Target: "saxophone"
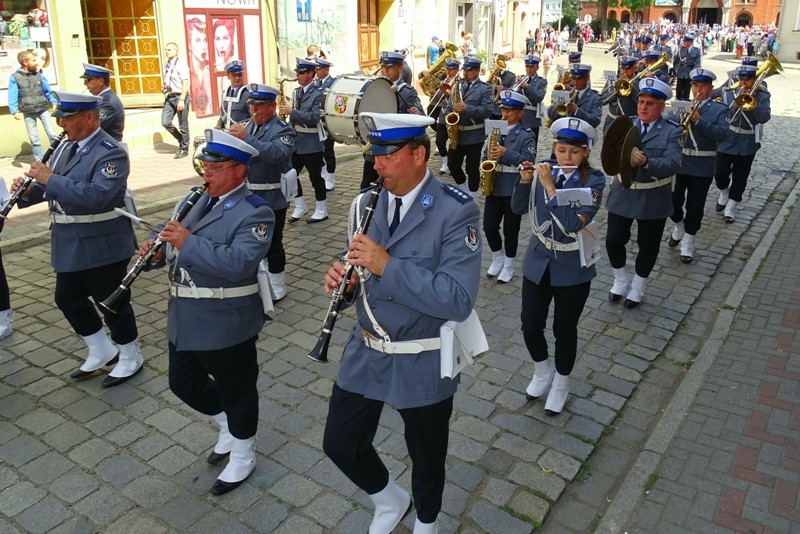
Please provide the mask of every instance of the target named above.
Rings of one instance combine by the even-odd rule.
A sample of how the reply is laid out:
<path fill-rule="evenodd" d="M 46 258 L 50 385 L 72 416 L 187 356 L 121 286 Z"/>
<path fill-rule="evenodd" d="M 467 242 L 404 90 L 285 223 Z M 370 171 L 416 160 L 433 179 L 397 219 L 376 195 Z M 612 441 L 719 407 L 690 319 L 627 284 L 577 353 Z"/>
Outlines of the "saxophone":
<path fill-rule="evenodd" d="M 277 106 L 285 105 L 287 102 L 284 89 L 284 82 L 296 82 L 296 79 L 283 78 L 279 80 L 279 95 L 277 101 Z M 279 113 L 279 118 L 285 122 L 287 115 Z"/>
<path fill-rule="evenodd" d="M 454 151 L 458 146 L 459 130 L 459 125 L 461 118 L 459 112 L 452 111 L 445 116 L 445 121 L 448 127 L 449 149 Z M 452 86 L 452 106 L 461 102 L 460 83 L 460 78 L 456 77 Z"/>
<path fill-rule="evenodd" d="M 485 197 L 489 197 L 492 193 L 495 184 L 497 163 L 495 160 L 491 159 L 491 152 L 494 147 L 496 147 L 499 141 L 500 129 L 498 128 L 493 128 L 489 138 L 489 142 L 487 152 L 487 160 L 481 162 L 480 167 L 481 174 L 480 179 L 480 185 L 482 192 Z"/>

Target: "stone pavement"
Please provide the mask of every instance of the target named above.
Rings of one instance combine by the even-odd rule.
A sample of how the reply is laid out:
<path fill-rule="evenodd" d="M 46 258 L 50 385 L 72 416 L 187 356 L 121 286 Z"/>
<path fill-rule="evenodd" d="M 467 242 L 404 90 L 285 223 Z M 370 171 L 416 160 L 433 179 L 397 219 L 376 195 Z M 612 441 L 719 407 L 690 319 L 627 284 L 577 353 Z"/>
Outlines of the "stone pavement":
<path fill-rule="evenodd" d="M 364 532 L 370 521 L 372 505 L 324 456 L 320 448 L 328 398 L 345 339 L 354 319 L 346 313 L 337 325 L 328 364 L 315 364 L 304 356 L 315 344 L 329 301 L 320 288 L 322 274 L 341 248 L 346 212 L 360 179 L 361 159 L 356 156 L 337 168 L 337 188 L 330 197 L 332 217 L 328 223 L 287 225 L 289 291 L 259 339 L 261 401 L 257 468 L 246 484 L 220 499 L 206 493 L 219 471 L 203 460 L 216 437 L 209 422 L 180 403 L 168 390 L 165 327 L 165 277 L 163 272 L 145 273 L 135 282 L 133 296 L 146 363 L 144 371 L 125 385 L 108 391 L 99 388 L 99 378 L 76 384 L 66 378 L 85 350 L 52 302 L 53 278 L 47 245 L 31 238 L 47 227 L 42 213 L 15 212 L 2 236 L 15 313 L 15 333 L 0 345 L 0 532 L 177 532 Z M 713 195 L 709 195 L 705 225 L 698 239 L 697 261 L 687 267 L 665 245 L 642 307 L 628 311 L 605 300 L 612 278 L 606 260 L 601 260 L 582 322 L 573 393 L 560 417 L 545 417 L 542 403 L 527 403 L 523 393 L 533 370 L 519 330 L 520 276 L 503 286 L 484 278 L 477 304 L 492 349 L 465 372 L 455 401 L 441 532 L 529 532 L 542 526 L 547 532 L 588 531 L 601 525 L 610 501 L 626 487 L 623 479 L 638 459 L 653 428 L 685 375 L 688 379 L 724 303 L 797 182 L 798 108 L 797 69 L 772 82 L 773 119 L 765 130 L 769 138 L 756 160 L 741 214 L 731 226 L 713 214 Z M 175 199 L 199 181 L 186 159 L 175 162 L 167 149 L 134 148 L 131 184 L 151 222 L 167 218 Z M 386 409 L 375 441 L 379 450 L 402 486 L 410 487 L 409 463 L 397 413 Z M 624 525 L 646 531 L 669 513 L 652 510 L 649 496 L 636 513 L 626 514 Z M 611 67 L 602 47 L 587 47 L 583 56 L 599 70 Z M 708 67 L 722 73 L 734 64 L 727 57 L 709 58 Z M 656 496 L 669 479 L 660 467 L 651 494 Z M 790 384 L 777 391 L 778 400 L 793 398 Z M 746 326 L 761 335 L 765 328 L 754 319 Z M 414 520 L 409 517 L 397 531 L 406 533 Z M 544 135 L 540 155 L 549 150 L 549 135 Z M 521 237 L 526 244 L 531 229 L 524 223 Z M 732 493 L 732 502 L 744 502 L 741 493 Z M 434 156 L 429 167 L 437 170 L 441 162 Z M 679 484 L 664 489 L 682 495 Z M 729 483 L 733 491 L 744 491 L 742 484 Z M 752 466 L 752 451 L 741 458 Z M 699 415 L 714 419 L 708 408 Z M 597 218 L 604 227 L 605 211 Z M 697 460 L 686 470 L 696 471 Z"/>

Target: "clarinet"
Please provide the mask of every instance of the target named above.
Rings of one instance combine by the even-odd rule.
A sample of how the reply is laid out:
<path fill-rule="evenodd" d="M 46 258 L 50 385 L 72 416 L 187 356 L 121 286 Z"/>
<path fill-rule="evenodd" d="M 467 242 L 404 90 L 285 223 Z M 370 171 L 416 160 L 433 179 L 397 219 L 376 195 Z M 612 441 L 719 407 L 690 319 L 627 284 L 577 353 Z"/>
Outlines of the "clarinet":
<path fill-rule="evenodd" d="M 117 313 L 119 305 L 123 296 L 130 291 L 130 287 L 139 275 L 160 250 L 164 243 L 159 236 L 155 240 L 149 251 L 143 256 L 139 257 L 113 294 L 99 304 L 99 305 L 111 313 Z M 188 198 L 175 215 L 172 220 L 179 222 L 183 220 L 207 189 L 209 184 L 205 182 L 202 186 L 192 192 Z"/>
<path fill-rule="evenodd" d="M 343 279 L 338 288 L 333 290 L 331 302 L 324 323 L 322 331 L 315 346 L 307 356 L 311 359 L 318 362 L 328 362 L 327 354 L 333 330 L 341 308 L 343 304 L 346 291 L 350 283 L 350 279 L 356 267 L 348 263 L 345 255 L 344 261 L 345 273 Z M 355 229 L 355 234 L 366 234 L 371 223 L 380 193 L 383 187 L 383 178 L 379 177 L 374 184 L 370 193 L 370 197 L 364 210 L 359 227 Z"/>
<path fill-rule="evenodd" d="M 6 219 L 9 213 L 31 185 L 34 179 L 31 176 L 26 175 L 24 181 L 20 186 L 10 197 L 8 201 L 2 209 L 0 209 L 0 218 Z M 41 162 L 45 165 L 65 136 L 65 132 L 61 132 L 47 150 L 44 155 Z"/>

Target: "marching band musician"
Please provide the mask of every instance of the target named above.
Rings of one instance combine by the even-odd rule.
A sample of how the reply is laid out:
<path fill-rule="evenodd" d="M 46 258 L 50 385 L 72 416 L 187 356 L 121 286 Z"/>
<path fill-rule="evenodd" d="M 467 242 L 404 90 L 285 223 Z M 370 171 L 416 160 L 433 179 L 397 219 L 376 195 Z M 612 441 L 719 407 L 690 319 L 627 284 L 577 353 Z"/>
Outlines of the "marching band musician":
<path fill-rule="evenodd" d="M 570 65 L 575 63 L 579 63 L 581 62 L 582 54 L 581 52 L 574 52 L 574 51 L 568 53 L 568 64 Z"/>
<path fill-rule="evenodd" d="M 335 142 L 332 137 L 328 136 L 323 143 L 324 148 L 323 153 L 323 157 L 325 164 L 322 170 L 323 179 L 325 180 L 326 189 L 331 192 L 335 187 L 335 181 L 336 159 L 334 149 Z M 334 64 L 326 58 L 316 58 L 316 76 L 315 83 L 324 94 L 329 91 L 331 87 L 337 78 L 330 75 L 330 68 Z"/>
<path fill-rule="evenodd" d="M 220 117 L 215 128 L 229 130 L 232 124 L 246 122 L 251 116 L 248 103 L 249 93 L 248 87 L 244 83 L 244 63 L 239 60 L 232 60 L 224 66 L 230 85 L 226 90 L 220 112 Z"/>
<path fill-rule="evenodd" d="M 519 173 L 518 167 L 522 162 L 535 160 L 536 152 L 535 136 L 531 130 L 522 126 L 520 122 L 526 106 L 530 107 L 530 102 L 524 95 L 505 89 L 501 94 L 501 107 L 504 119 L 508 124 L 508 134 L 500 137 L 496 146 L 487 148 L 484 152 L 484 160 L 489 159 L 497 163 L 496 176 L 491 194 L 485 200 L 483 228 L 487 243 L 492 251 L 492 262 L 487 272 L 487 277 L 491 278 L 497 276 L 497 283 L 508 283 L 514 274 L 521 220 L 521 216 L 511 210 L 511 197 L 516 179 Z M 500 227 L 503 223 L 503 235 L 501 238 Z"/>
<path fill-rule="evenodd" d="M 125 206 L 124 200 L 129 172 L 128 153 L 100 127 L 99 109 L 100 97 L 79 93 L 57 92 L 58 105 L 55 116 L 69 139 L 61 144 L 53 155 L 50 168 L 41 162 L 34 162 L 27 174 L 35 180 L 18 204 L 23 208 L 45 200 L 49 203 L 51 221 L 51 263 L 56 273 L 55 302 L 77 334 L 83 337 L 89 351 L 84 364 L 70 375 L 72 379 L 85 379 L 106 366 L 116 365 L 100 385 L 109 388 L 123 383 L 143 369 L 143 358 L 139 348 L 137 325 L 129 294 L 124 295 L 116 314 L 100 308 L 116 346 L 110 341 L 103 329 L 103 323 L 89 298 L 99 303 L 114 292 L 126 274 L 129 260 L 136 247 L 136 240 L 130 221 L 113 210 Z M 11 192 L 19 188 L 24 179 L 16 178 Z"/>
<path fill-rule="evenodd" d="M 693 46 L 694 40 L 694 36 L 690 34 L 683 35 L 682 46 L 675 53 L 673 64 L 674 65 L 676 80 L 676 100 L 688 100 L 690 96 L 691 78 L 691 71 L 701 66 L 701 58 L 700 51 Z"/>
<path fill-rule="evenodd" d="M 667 84 L 668 86 L 670 83 L 670 78 L 666 65 L 654 71 L 643 75 L 643 77 L 654 77 Z M 661 52 L 652 49 L 644 52 L 643 59 L 645 65 L 645 69 L 657 62 L 661 57 Z"/>
<path fill-rule="evenodd" d="M 728 72 L 728 78 L 723 83 L 712 90 L 710 97 L 718 102 L 722 100 L 723 93 L 732 85 L 738 81 L 738 68 Z M 741 59 L 741 65 L 750 65 L 758 67 L 758 58 L 754 56 L 743 56 Z M 766 80 L 762 82 L 765 88 L 768 87 Z"/>
<path fill-rule="evenodd" d="M 675 75 L 674 64 L 674 52 L 673 48 L 670 44 L 670 34 L 661 34 L 659 44 L 654 44 L 652 48 L 660 52 L 661 54 L 666 53 L 672 66 L 670 67 L 666 66 L 661 69 L 665 71 L 670 81 L 668 82 L 671 86 L 671 82 Z"/>
<path fill-rule="evenodd" d="M 643 59 L 643 54 L 644 48 L 642 42 L 642 38 L 638 36 L 634 38 L 634 45 L 630 53 L 631 56 L 636 57 L 638 61 Z"/>
<path fill-rule="evenodd" d="M 393 85 L 393 89 L 399 97 L 399 103 L 398 112 L 420 115 L 424 115 L 424 111 L 416 89 L 402 78 L 406 55 L 398 51 L 382 51 L 380 61 L 382 76 L 388 79 Z M 362 175 L 361 189 L 365 189 L 379 177 L 374 168 L 374 156 L 366 153 Z"/>
<path fill-rule="evenodd" d="M 497 97 L 494 106 L 492 114 L 489 118 L 493 119 L 500 119 L 502 116 L 499 93 L 504 90 L 511 89 L 517 80 L 517 77 L 514 73 L 507 69 L 501 67 L 496 74 L 495 83 L 499 85 L 499 90 L 496 91 Z"/>
<path fill-rule="evenodd" d="M 493 95 L 493 87 L 479 79 L 481 59 L 468 55 L 464 60 L 462 68 L 463 78 L 459 84 L 461 102 L 453 103 L 453 91 L 450 96 L 444 110 L 445 117 L 452 112 L 460 114 L 460 121 L 458 127 L 458 144 L 456 148 L 448 150 L 448 167 L 455 182 L 459 185 L 464 184 L 468 180 L 468 188 L 471 195 L 476 199 L 480 178 L 480 160 L 482 147 L 485 139 L 484 121 L 491 116 L 494 104 Z M 466 173 L 461 167 L 466 157 Z"/>
<path fill-rule="evenodd" d="M 624 307 L 631 309 L 639 306 L 645 292 L 647 280 L 656 262 L 666 220 L 672 213 L 671 188 L 674 174 L 679 170 L 681 162 L 681 127 L 662 118 L 666 100 L 672 97 L 672 91 L 668 85 L 654 78 L 645 78 L 639 82 L 640 93 L 637 108 L 637 117 L 632 124 L 641 131 L 642 151 L 632 155 L 632 162 L 638 169 L 631 187 L 626 189 L 619 180 L 612 181 L 607 202 L 608 215 L 606 245 L 607 254 L 614 273 L 614 283 L 609 294 L 609 301 L 618 302 L 627 291 Z M 635 262 L 635 275 L 630 283 L 626 268 L 626 246 L 630 238 L 630 231 L 633 221 L 637 221 L 637 242 L 639 249 Z"/>
<path fill-rule="evenodd" d="M 214 495 L 222 495 L 238 487 L 252 472 L 256 463 L 255 442 L 259 409 L 256 382 L 259 375 L 256 342 L 265 320 L 261 299 L 258 294 L 257 267 L 269 247 L 274 222 L 273 213 L 262 198 L 249 192 L 246 185 L 249 162 L 259 154 L 254 147 L 223 131 L 208 129 L 206 133 L 207 144 L 199 158 L 205 162 L 204 178 L 209 188 L 197 201 L 182 221 L 171 220 L 164 225 L 158 237 L 166 244 L 151 260 L 151 267 L 157 268 L 169 263 L 170 296 L 168 304 L 167 333 L 169 341 L 169 385 L 172 392 L 194 410 L 212 417 L 220 429 L 217 442 L 207 461 L 214 466 L 228 458 L 228 463 L 209 491 Z M 146 255 L 152 246 L 155 233 L 140 247 L 140 256 Z"/>
<path fill-rule="evenodd" d="M 376 509 L 368 532 L 389 534 L 409 510 L 411 498 L 394 480 L 372 445 L 384 404 L 394 407 L 403 419 L 405 439 L 412 464 L 411 487 L 416 515 L 414 534 L 438 533 L 438 516 L 442 504 L 450 419 L 459 378 L 440 377 L 440 328 L 448 319 L 462 321 L 471 314 L 478 293 L 482 244 L 478 235 L 479 207 L 463 190 L 440 182 L 426 167 L 431 145 L 425 129 L 433 122 L 429 117 L 404 114 L 365 113 L 377 171 L 385 181 L 368 231 L 349 238 L 347 262 L 363 271 L 364 277 L 352 276 L 347 302 L 356 304 L 358 319 L 345 346 L 330 400 L 322 449 L 350 480 L 368 494 Z M 337 261 L 325 276 L 325 288 L 328 293 L 340 287 L 346 269 Z M 369 195 L 363 195 L 355 201 L 360 213 Z"/>
<path fill-rule="evenodd" d="M 722 94 L 722 102 L 727 108 L 730 134 L 717 146 L 715 181 L 719 194 L 715 211 L 722 212 L 727 223 L 734 223 L 737 206 L 742 198 L 756 153 L 760 149 L 763 132 L 763 124 L 771 119 L 770 94 L 763 84 L 756 88 L 757 67 L 750 65 L 741 65 L 738 70 L 738 77 L 741 84 L 737 92 L 727 88 Z M 742 93 L 750 94 L 755 100 L 755 107 L 750 111 L 746 111 L 734 100 Z"/>
<path fill-rule="evenodd" d="M 278 110 L 281 115 L 286 116 L 296 132 L 295 150 L 292 159 L 292 168 L 299 174 L 305 166 L 308 170 L 309 177 L 315 196 L 315 210 L 306 223 L 317 223 L 328 219 L 326 197 L 327 191 L 321 170 L 324 164 L 323 155 L 324 148 L 320 135 L 322 127 L 320 123 L 322 92 L 313 82 L 316 71 L 316 63 L 311 60 L 297 58 L 295 71 L 299 87 L 295 90 L 293 102 L 278 106 Z M 290 218 L 290 223 L 297 222 L 308 210 L 303 194 L 301 183 L 298 179 L 298 187 L 294 210 Z"/>
<path fill-rule="evenodd" d="M 296 136 L 294 129 L 279 118 L 276 112 L 276 100 L 280 90 L 261 84 L 250 84 L 248 102 L 252 120 L 246 127 L 237 123 L 232 124 L 230 131 L 232 135 L 258 150 L 258 157 L 251 162 L 248 183 L 248 188 L 265 201 L 274 213 L 275 221 L 269 249 L 266 255 L 268 262 L 268 277 L 276 302 L 286 296 L 285 270 L 286 255 L 282 240 L 288 206 L 288 201 L 282 190 L 282 174 L 290 171 Z"/>
<path fill-rule="evenodd" d="M 520 84 L 519 90 L 530 102 L 530 109 L 526 108 L 522 116 L 521 125 L 525 128 L 531 129 L 534 136 L 534 155 L 538 145 L 539 131 L 541 124 L 540 108 L 547 92 L 547 79 L 543 77 L 538 76 L 538 72 L 540 63 L 540 58 L 532 54 L 528 54 L 524 59 L 527 81 Z"/>
<path fill-rule="evenodd" d="M 637 83 L 631 83 L 631 93 L 627 96 L 623 96 L 616 92 L 614 97 L 611 98 L 608 104 L 607 115 L 603 127 L 604 136 L 615 119 L 623 115 L 628 116 L 636 115 L 639 92 Z M 627 80 L 631 80 L 635 77 L 638 63 L 636 57 L 620 55 L 618 59 L 621 77 Z M 610 90 L 614 90 L 614 85 L 612 84 Z"/>
<path fill-rule="evenodd" d="M 83 63 L 84 74 L 79 77 L 84 78 L 84 83 L 90 93 L 102 99 L 98 106 L 101 128 L 118 142 L 122 142 L 125 120 L 125 114 L 123 104 L 117 95 L 110 89 L 109 84 L 110 77 L 113 71 L 101 66 Z"/>
<path fill-rule="evenodd" d="M 672 248 L 681 245 L 680 254 L 681 261 L 687 264 L 693 261 L 694 239 L 701 226 L 705 201 L 714 173 L 717 144 L 725 139 L 728 134 L 726 107 L 710 99 L 710 94 L 716 77 L 712 71 L 700 68 L 692 71 L 691 76 L 695 109 L 687 119 L 687 133 L 683 141 L 681 166 L 676 175 L 674 189 L 672 193 L 673 212 L 671 219 L 675 224 L 667 244 Z M 678 116 L 673 118 L 678 123 Z"/>
<path fill-rule="evenodd" d="M 545 405 L 545 413 L 550 417 L 561 413 L 569 392 L 569 378 L 576 359 L 578 334 L 577 325 L 590 291 L 591 280 L 597 275 L 594 264 L 582 268 L 576 234 L 592 221 L 600 206 L 605 185 L 605 175 L 589 166 L 589 155 L 596 130 L 585 121 L 571 116 L 554 121 L 550 129 L 554 137 L 553 149 L 560 169 L 553 169 L 550 162 L 535 164 L 538 180 L 532 171 L 521 171 L 513 191 L 512 204 L 514 211 L 520 215 L 528 212 L 530 199 L 533 194 L 533 212 L 529 214 L 533 231 L 523 264 L 521 323 L 524 340 L 534 364 L 533 378 L 525 390 L 528 400 L 537 399 L 549 390 Z M 591 188 L 592 204 L 558 205 L 557 189 Z M 544 331 L 550 305 L 554 299 L 555 303 L 553 331 L 556 342 L 554 358 L 550 358 Z"/>
<path fill-rule="evenodd" d="M 572 90 L 577 92 L 567 105 L 568 116 L 580 118 L 594 127 L 599 126 L 602 116 L 602 100 L 598 92 L 589 88 L 590 80 L 591 66 L 587 64 L 575 63 L 569 65 L 571 78 Z M 550 119 L 554 121 L 562 117 L 557 113 L 557 104 L 553 103 L 549 107 L 547 112 Z"/>
<path fill-rule="evenodd" d="M 436 134 L 435 143 L 442 162 L 439 172 L 439 174 L 449 173 L 447 161 L 448 161 L 447 154 L 448 131 L 443 110 L 447 101 L 447 97 L 442 94 L 441 85 L 430 102 L 435 105 L 436 109 L 428 109 L 428 116 L 436 119 L 435 128 Z M 445 64 L 446 80 L 450 80 L 451 90 L 453 89 L 453 83 L 461 67 L 461 62 L 454 58 L 447 58 Z"/>

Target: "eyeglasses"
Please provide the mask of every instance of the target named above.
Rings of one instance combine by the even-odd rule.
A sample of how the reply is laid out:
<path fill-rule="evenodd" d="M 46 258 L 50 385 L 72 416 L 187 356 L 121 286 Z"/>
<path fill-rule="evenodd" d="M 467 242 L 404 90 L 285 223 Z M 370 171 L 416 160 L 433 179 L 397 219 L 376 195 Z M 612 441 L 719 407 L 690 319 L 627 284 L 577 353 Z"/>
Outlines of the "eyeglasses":
<path fill-rule="evenodd" d="M 207 162 L 205 165 L 204 176 L 214 175 L 218 174 L 226 169 L 234 167 L 239 165 L 239 163 L 234 163 L 229 165 L 221 166 L 209 167 Z"/>

